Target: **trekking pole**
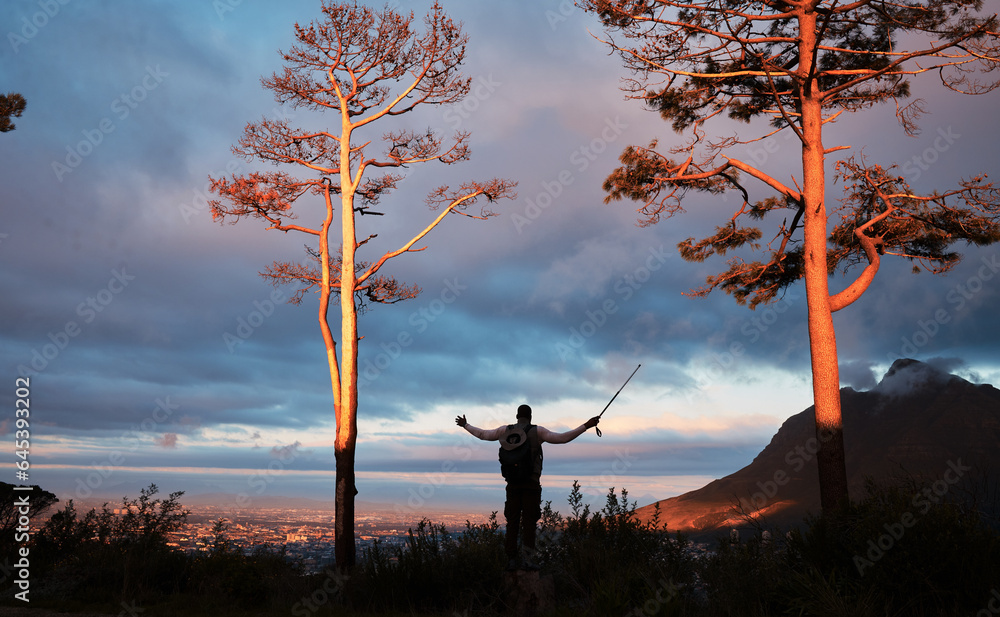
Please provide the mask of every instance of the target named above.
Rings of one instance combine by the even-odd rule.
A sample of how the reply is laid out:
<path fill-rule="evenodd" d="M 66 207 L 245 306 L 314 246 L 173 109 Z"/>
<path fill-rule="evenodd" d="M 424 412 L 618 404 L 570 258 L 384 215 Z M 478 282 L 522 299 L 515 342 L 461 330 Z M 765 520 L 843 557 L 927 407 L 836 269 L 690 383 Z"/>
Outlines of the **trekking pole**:
<path fill-rule="evenodd" d="M 618 395 L 624 388 L 641 366 L 641 362 L 630 376 L 626 380 L 622 387 L 618 390 L 612 398 L 599 415 L 598 418 L 600 418 L 606 410 L 607 410 Z M 602 434 L 599 427 L 595 426 L 595 430 L 599 438 Z"/>

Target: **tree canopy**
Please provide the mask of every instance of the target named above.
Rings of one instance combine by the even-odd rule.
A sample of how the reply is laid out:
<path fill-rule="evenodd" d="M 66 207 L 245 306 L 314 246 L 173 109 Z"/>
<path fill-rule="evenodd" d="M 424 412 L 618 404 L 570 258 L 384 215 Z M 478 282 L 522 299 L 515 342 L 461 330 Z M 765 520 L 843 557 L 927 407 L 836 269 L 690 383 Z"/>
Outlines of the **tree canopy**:
<path fill-rule="evenodd" d="M 0 95 L 0 132 L 7 132 L 15 130 L 16 126 L 11 120 L 12 117 L 16 118 L 21 116 L 26 107 L 26 101 L 22 95 L 18 93 L 9 93 L 5 95 Z"/>

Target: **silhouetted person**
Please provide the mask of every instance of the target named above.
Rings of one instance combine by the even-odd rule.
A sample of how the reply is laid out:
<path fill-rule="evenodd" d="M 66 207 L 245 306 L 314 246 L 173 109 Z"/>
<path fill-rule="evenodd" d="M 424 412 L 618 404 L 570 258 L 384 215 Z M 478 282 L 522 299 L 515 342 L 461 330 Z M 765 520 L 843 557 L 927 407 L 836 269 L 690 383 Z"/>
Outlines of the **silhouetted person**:
<path fill-rule="evenodd" d="M 555 433 L 543 427 L 531 424 L 531 408 L 527 405 L 520 405 L 516 411 L 517 424 L 503 426 L 490 430 L 481 429 L 468 424 L 464 415 L 456 417 L 456 423 L 481 440 L 501 442 L 501 461 L 502 471 L 507 482 L 504 514 L 506 521 L 505 551 L 508 558 L 508 569 L 515 569 L 518 565 L 518 535 L 520 529 L 524 551 L 528 555 L 535 551 L 536 524 L 541 515 L 541 490 L 540 479 L 543 458 L 541 443 L 563 444 L 571 441 L 599 422 L 599 417 L 594 417 L 575 429 L 562 433 Z M 528 457 L 527 466 L 515 460 L 519 455 L 518 449 Z M 523 566 L 529 569 L 537 569 L 536 565 L 528 561 Z M 526 441 L 528 448 L 517 448 Z"/>

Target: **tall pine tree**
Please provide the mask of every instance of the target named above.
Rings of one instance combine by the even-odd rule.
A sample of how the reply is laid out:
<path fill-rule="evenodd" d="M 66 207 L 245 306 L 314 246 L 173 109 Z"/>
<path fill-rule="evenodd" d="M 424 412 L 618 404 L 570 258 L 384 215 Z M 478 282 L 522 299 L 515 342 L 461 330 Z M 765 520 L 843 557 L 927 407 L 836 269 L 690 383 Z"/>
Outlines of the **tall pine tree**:
<path fill-rule="evenodd" d="M 915 135 L 924 101 L 908 101 L 911 79 L 922 74 L 938 75 L 944 87 L 969 94 L 984 94 L 997 86 L 985 73 L 998 68 L 997 16 L 981 14 L 980 0 L 857 0 L 805 0 L 797 3 L 778 0 L 587 0 L 584 7 L 600 16 L 611 44 L 633 75 L 624 88 L 671 123 L 673 130 L 689 135 L 687 142 L 661 151 L 655 139 L 647 146 L 628 146 L 620 157 L 622 165 L 605 180 L 608 201 L 627 199 L 639 201 L 640 224 L 649 225 L 682 211 L 681 200 L 691 189 L 715 194 L 736 189 L 743 199 L 708 238 L 684 240 L 679 246 L 682 257 L 693 262 L 746 249 L 764 254 L 758 261 L 731 256 L 726 270 L 709 278 L 695 296 L 720 288 L 751 307 L 774 300 L 792 283 L 805 279 L 817 438 L 821 502 L 824 512 L 837 511 L 848 499 L 839 391 L 838 355 L 832 314 L 854 302 L 870 285 L 884 255 L 897 255 L 942 273 L 959 261 L 951 246 L 960 240 L 983 245 L 1000 240 L 998 194 L 984 175 L 975 175 L 942 193 L 916 196 L 894 167 L 872 164 L 860 152 L 828 169 L 826 156 L 853 146 L 825 146 L 829 124 L 844 112 L 860 112 L 881 103 L 894 102 L 903 130 Z M 786 135 L 801 145 L 801 167 L 792 187 L 760 165 L 736 158 L 740 150 Z M 846 182 L 846 194 L 831 231 L 825 186 L 832 170 Z M 726 118 L 745 122 L 760 130 L 751 137 L 713 135 L 710 129 Z M 845 290 L 830 294 L 829 274 L 860 263 L 866 266 Z M 772 239 L 764 245 L 763 223 L 774 225 Z"/>

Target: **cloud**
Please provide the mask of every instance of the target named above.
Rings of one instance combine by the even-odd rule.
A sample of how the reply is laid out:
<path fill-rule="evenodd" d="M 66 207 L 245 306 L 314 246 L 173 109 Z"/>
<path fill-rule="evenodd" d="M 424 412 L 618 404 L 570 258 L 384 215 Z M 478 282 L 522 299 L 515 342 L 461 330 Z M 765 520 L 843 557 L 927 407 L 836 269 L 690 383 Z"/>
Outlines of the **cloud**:
<path fill-rule="evenodd" d="M 164 433 L 161 437 L 157 437 L 154 441 L 156 446 L 167 449 L 177 449 L 178 435 L 175 433 Z"/>
<path fill-rule="evenodd" d="M 905 396 L 928 386 L 944 383 L 953 378 L 949 373 L 928 363 L 904 359 L 896 362 L 872 391 L 893 398 Z M 953 364 L 952 359 L 942 359 L 945 366 Z"/>
<path fill-rule="evenodd" d="M 961 358 L 953 357 L 933 357 L 925 360 L 925 362 L 935 368 L 944 372 L 960 376 L 973 383 L 984 383 L 983 375 L 978 371 L 972 369 L 967 361 Z"/>
<path fill-rule="evenodd" d="M 925 363 L 945 373 L 954 373 L 959 369 L 964 369 L 968 366 L 965 360 L 957 357 L 934 357 L 924 360 Z"/>
<path fill-rule="evenodd" d="M 873 362 L 864 360 L 855 360 L 840 365 L 839 370 L 841 383 L 846 385 L 856 390 L 868 390 L 877 386 L 876 374 Z"/>
<path fill-rule="evenodd" d="M 289 461 L 299 456 L 299 449 L 302 444 L 298 440 L 293 443 L 285 446 L 276 446 L 271 449 L 271 457 L 282 461 Z"/>

